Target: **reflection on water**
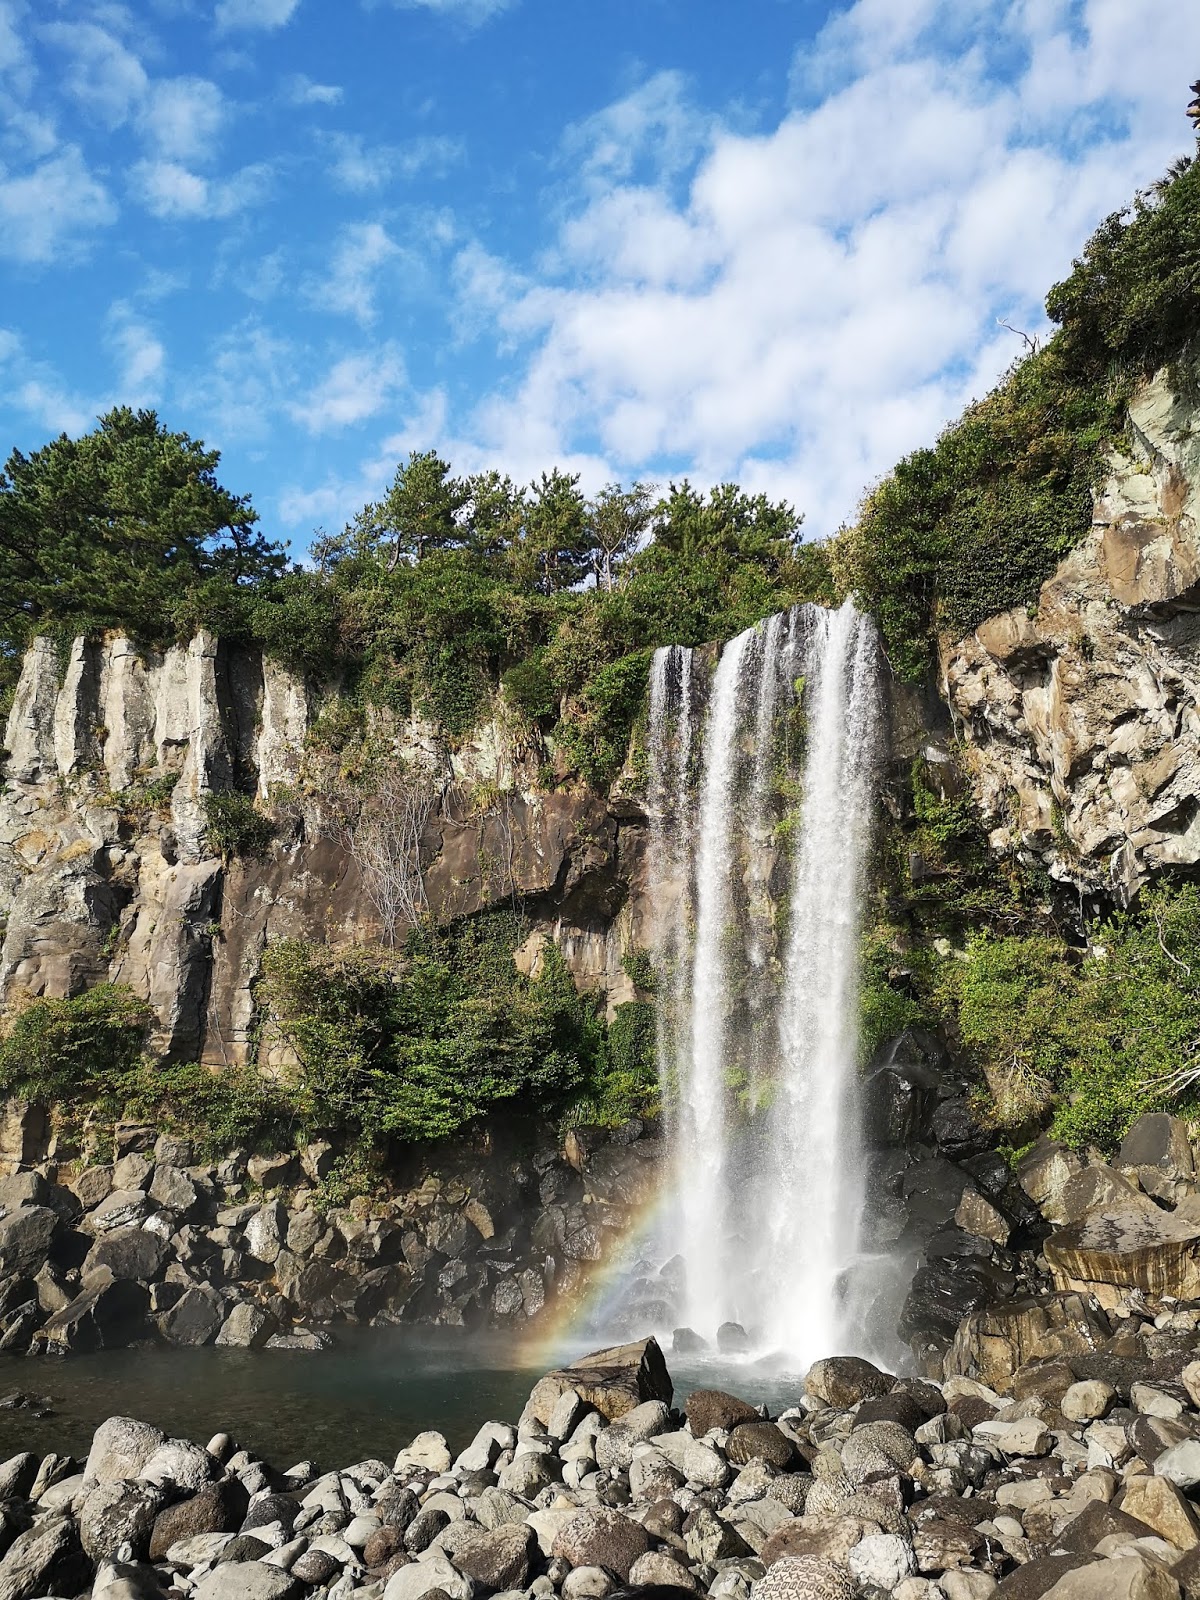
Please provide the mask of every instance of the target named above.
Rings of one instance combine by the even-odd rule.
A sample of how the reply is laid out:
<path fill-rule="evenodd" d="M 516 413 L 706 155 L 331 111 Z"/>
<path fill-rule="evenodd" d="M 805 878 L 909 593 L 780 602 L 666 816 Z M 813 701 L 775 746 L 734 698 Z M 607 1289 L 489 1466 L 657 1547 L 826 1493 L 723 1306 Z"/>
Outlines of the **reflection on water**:
<path fill-rule="evenodd" d="M 33 1419 L 28 1411 L 0 1409 L 0 1461 L 18 1450 L 86 1454 L 94 1428 L 110 1415 L 130 1415 L 201 1443 L 220 1430 L 282 1469 L 304 1458 L 329 1468 L 373 1456 L 389 1461 L 417 1432 L 430 1427 L 444 1432 L 455 1450 L 464 1447 L 485 1419 L 515 1421 L 543 1366 L 530 1368 L 528 1347 L 500 1336 L 466 1335 L 460 1330 L 422 1328 L 384 1331 L 342 1331 L 337 1348 L 319 1353 L 247 1351 L 207 1348 L 191 1350 L 153 1349 L 109 1352 L 57 1361 L 0 1356 L 0 1397 L 18 1390 L 49 1399 L 55 1415 Z M 695 1387 L 727 1387 L 755 1404 L 765 1402 L 773 1412 L 794 1401 L 802 1386 L 798 1375 L 771 1372 L 766 1364 L 668 1356 L 679 1406 Z M 558 1351 L 560 1361 L 586 1353 L 583 1346 Z"/>

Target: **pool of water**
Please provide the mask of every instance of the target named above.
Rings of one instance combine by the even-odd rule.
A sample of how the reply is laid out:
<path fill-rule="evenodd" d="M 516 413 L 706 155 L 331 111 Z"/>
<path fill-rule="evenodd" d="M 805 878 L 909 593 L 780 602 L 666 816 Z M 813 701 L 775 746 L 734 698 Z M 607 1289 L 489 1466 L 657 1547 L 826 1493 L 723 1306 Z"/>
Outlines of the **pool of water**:
<path fill-rule="evenodd" d="M 529 1347 L 497 1337 L 464 1334 L 459 1330 L 413 1329 L 341 1333 L 337 1347 L 318 1353 L 196 1349 L 141 1349 L 49 1360 L 0 1355 L 0 1460 L 20 1450 L 86 1455 L 95 1426 L 112 1414 L 130 1415 L 201 1443 L 221 1431 L 281 1469 L 308 1458 L 327 1468 L 372 1456 L 388 1461 L 423 1428 L 442 1430 L 455 1450 L 464 1446 L 485 1419 L 516 1421 L 532 1386 L 549 1365 L 584 1354 L 593 1344 L 565 1346 L 533 1365 Z M 798 1377 L 760 1364 L 668 1356 L 678 1406 L 696 1386 L 723 1387 L 775 1411 L 794 1401 L 801 1387 Z M 17 1391 L 46 1400 L 52 1414 L 35 1418 L 28 1409 L 5 1409 L 2 1400 Z"/>

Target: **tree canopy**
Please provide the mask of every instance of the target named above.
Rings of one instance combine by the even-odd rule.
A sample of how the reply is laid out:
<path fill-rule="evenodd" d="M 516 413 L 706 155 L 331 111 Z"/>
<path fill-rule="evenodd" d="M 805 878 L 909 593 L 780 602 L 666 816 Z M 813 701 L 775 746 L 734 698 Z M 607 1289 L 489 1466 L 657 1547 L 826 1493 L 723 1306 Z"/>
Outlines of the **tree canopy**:
<path fill-rule="evenodd" d="M 123 628 L 149 643 L 168 640 L 190 624 L 188 600 L 206 588 L 210 606 L 218 593 L 277 577 L 283 566 L 282 551 L 263 536 L 249 499 L 226 490 L 215 476 L 220 456 L 183 432 L 171 432 L 152 411 L 118 407 L 101 418 L 96 429 L 75 440 L 64 434 L 30 455 L 14 450 L 0 475 L 0 650 L 18 651 L 32 634 L 60 623 L 76 630 Z"/>

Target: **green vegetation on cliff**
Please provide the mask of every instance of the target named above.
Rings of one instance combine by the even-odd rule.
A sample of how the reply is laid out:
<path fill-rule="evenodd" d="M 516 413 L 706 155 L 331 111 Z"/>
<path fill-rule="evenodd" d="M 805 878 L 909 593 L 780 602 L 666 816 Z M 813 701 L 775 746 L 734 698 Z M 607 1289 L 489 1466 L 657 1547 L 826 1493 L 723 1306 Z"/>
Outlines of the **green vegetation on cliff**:
<path fill-rule="evenodd" d="M 283 1063 L 276 1075 L 157 1062 L 145 1049 L 150 1009 L 121 985 L 101 985 L 69 1000 L 35 999 L 18 1012 L 0 1047 L 0 1092 L 64 1109 L 77 1124 L 88 1118 L 101 1129 L 123 1117 L 152 1118 L 185 1130 L 215 1152 L 240 1143 L 274 1150 L 323 1134 L 343 1135 L 369 1149 L 446 1138 L 497 1112 L 514 1109 L 532 1120 L 616 1123 L 656 1110 L 652 1008 L 636 1002 L 620 1007 L 608 1028 L 595 997 L 578 993 L 557 946 L 543 942 L 533 977 L 519 971 L 513 958 L 525 930 L 515 914 L 497 911 L 440 930 L 414 929 L 402 951 L 335 951 L 294 939 L 269 947 L 258 992 L 263 1046 Z"/>
<path fill-rule="evenodd" d="M 835 540 L 831 556 L 839 585 L 855 592 L 880 623 L 893 670 L 904 679 L 924 676 L 938 633 L 959 637 L 995 613 L 1036 600 L 1041 584 L 1090 527 L 1094 489 L 1102 475 L 1104 450 L 1124 428 L 1124 409 L 1137 383 L 1180 355 L 1200 330 L 1200 161 L 1183 161 L 1127 211 L 1110 216 L 1089 243 L 1069 278 L 1050 291 L 1045 308 L 1058 329 L 1048 343 L 1016 364 L 1004 382 L 945 431 L 935 445 L 913 452 L 866 498 L 858 524 Z"/>

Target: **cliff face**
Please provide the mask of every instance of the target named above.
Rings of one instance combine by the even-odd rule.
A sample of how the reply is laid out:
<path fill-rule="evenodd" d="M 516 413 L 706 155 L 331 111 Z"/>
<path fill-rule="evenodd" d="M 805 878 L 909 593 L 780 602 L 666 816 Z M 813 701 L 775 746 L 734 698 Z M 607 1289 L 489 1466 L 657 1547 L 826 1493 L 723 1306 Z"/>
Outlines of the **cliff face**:
<path fill-rule="evenodd" d="M 261 859 L 224 862 L 206 844 L 205 795 L 235 787 L 269 804 L 297 781 L 320 701 L 303 683 L 267 659 L 200 634 L 188 645 L 157 654 L 140 651 L 126 639 L 75 643 L 63 664 L 52 641 L 40 639 L 28 653 L 8 723 L 6 781 L 0 796 L 0 1002 L 10 1005 L 25 995 L 67 996 L 103 979 L 126 983 L 152 1003 L 157 1020 L 155 1046 L 177 1058 L 240 1063 L 253 1051 L 254 987 L 267 941 L 292 936 L 357 943 L 379 937 L 378 918 L 354 862 L 338 842 L 314 829 L 304 807 L 289 807 Z M 508 735 L 499 720 L 485 725 L 461 751 L 450 754 L 415 720 L 399 730 L 402 746 L 431 760 L 442 797 L 425 827 L 421 850 L 429 909 L 440 920 L 522 900 L 535 930 L 523 958 L 533 960 L 540 937 L 555 937 L 580 985 L 605 990 L 612 1005 L 633 996 L 620 957 L 641 935 L 644 820 L 636 805 L 580 788 L 542 792 L 537 784 L 541 753 Z"/>
<path fill-rule="evenodd" d="M 1193 867 L 1200 859 L 1200 395 L 1195 359 L 1178 372 L 1161 372 L 1141 390 L 1130 407 L 1126 449 L 1113 452 L 1091 532 L 1043 586 L 1035 612 L 1020 608 L 989 619 L 972 635 L 942 650 L 942 690 L 967 749 L 967 765 L 997 848 L 1029 851 L 1060 880 L 1127 900 L 1148 877 L 1165 868 Z"/>

